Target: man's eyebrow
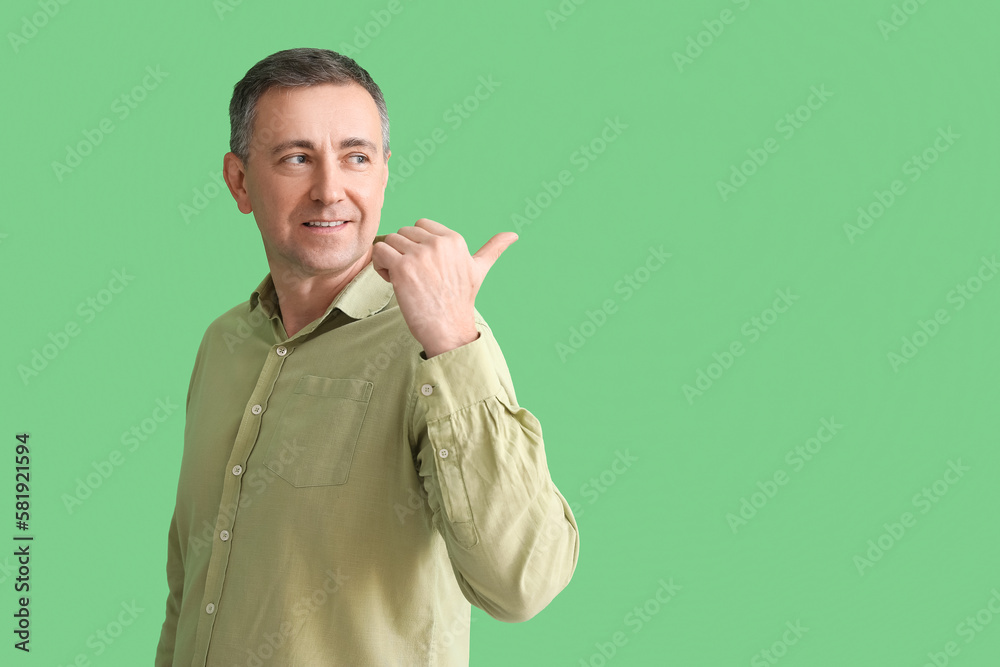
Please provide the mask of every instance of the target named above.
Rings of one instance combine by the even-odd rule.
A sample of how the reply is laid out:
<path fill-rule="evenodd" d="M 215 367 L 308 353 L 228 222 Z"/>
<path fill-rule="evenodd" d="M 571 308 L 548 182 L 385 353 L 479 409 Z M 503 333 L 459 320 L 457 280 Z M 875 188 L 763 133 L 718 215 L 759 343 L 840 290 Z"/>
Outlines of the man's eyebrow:
<path fill-rule="evenodd" d="M 294 139 L 282 142 L 271 149 L 271 154 L 275 155 L 283 151 L 293 148 L 301 148 L 309 150 L 315 150 L 315 144 L 309 140 L 303 139 Z M 340 149 L 344 149 L 358 147 L 363 147 L 368 149 L 373 152 L 377 153 L 378 149 L 372 141 L 361 137 L 347 137 L 340 142 Z"/>
<path fill-rule="evenodd" d="M 363 147 L 368 149 L 373 152 L 377 153 L 378 149 L 373 142 L 367 139 L 359 137 L 348 137 L 341 141 L 340 147 L 343 149 L 358 147 Z"/>

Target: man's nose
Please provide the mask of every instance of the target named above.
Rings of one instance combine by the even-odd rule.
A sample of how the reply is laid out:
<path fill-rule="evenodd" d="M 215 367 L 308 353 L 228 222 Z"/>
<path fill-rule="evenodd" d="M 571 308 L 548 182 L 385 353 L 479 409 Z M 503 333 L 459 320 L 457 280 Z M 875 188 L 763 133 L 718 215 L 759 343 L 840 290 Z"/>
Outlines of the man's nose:
<path fill-rule="evenodd" d="M 319 163 L 314 173 L 314 178 L 311 195 L 314 200 L 327 204 L 335 203 L 344 199 L 343 173 L 335 162 L 324 160 Z"/>

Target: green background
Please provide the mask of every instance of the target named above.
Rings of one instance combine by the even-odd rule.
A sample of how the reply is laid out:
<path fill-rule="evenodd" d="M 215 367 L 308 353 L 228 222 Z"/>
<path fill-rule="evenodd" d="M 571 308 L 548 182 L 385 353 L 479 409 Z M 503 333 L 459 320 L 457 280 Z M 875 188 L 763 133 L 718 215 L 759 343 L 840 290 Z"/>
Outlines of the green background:
<path fill-rule="evenodd" d="M 541 419 L 552 478 L 576 511 L 582 539 L 579 565 L 569 587 L 531 622 L 509 626 L 473 610 L 472 665 L 924 665 L 995 666 L 1000 656 L 1000 621 L 987 606 L 1000 586 L 997 311 L 1000 287 L 988 263 L 998 252 L 997 3 L 701 1 L 669 4 L 629 2 L 512 2 L 485 4 L 402 1 L 393 15 L 387 2 L 71 2 L 15 0 L 0 10 L 4 144 L 0 256 L 5 284 L 1 434 L 8 444 L 1 501 L 12 510 L 15 433 L 31 433 L 32 652 L 13 650 L 14 556 L 0 557 L 1 664 L 66 665 L 82 654 L 92 665 L 151 665 L 163 617 L 167 531 L 181 458 L 183 409 L 168 418 L 133 452 L 122 446 L 121 434 L 152 416 L 157 399 L 183 405 L 197 346 L 210 320 L 247 297 L 268 270 L 255 223 L 211 184 L 228 148 L 228 104 L 233 85 L 255 61 L 279 49 L 309 46 L 352 52 L 385 92 L 392 125 L 392 173 L 414 154 L 423 163 L 385 195 L 381 234 L 428 216 L 461 232 L 473 251 L 499 230 L 521 234 L 489 274 L 476 302 L 504 349 L 521 403 Z M 117 449 L 125 460 L 82 503 L 68 508 L 64 498 Z M 123 269 L 135 279 L 89 320 L 78 308 Z M 53 168 L 104 119 L 114 126 L 69 174 Z M 80 328 L 36 376 L 18 371 L 73 322 Z M 480 75 L 500 83 L 457 128 L 445 115 L 476 92 Z M 149 66 L 165 76 L 123 119 L 116 100 L 141 85 Z M 144 610 L 110 646 L 94 639 L 131 602 Z M 899 194 L 867 228 L 853 231 L 860 207 L 872 207 L 898 181 Z M 829 440 L 805 462 L 793 452 L 819 433 Z M 573 179 L 555 198 L 538 197 L 565 169 Z M 733 193 L 719 194 L 735 168 L 752 174 Z M 439 127 L 447 137 L 428 156 L 417 147 Z M 643 268 L 653 246 L 671 257 L 653 273 Z M 608 118 L 625 126 L 610 144 L 599 138 Z M 654 602 L 662 581 L 681 587 L 667 603 Z M 781 314 L 769 310 L 781 290 L 795 300 Z M 581 146 L 602 151 L 581 171 Z M 744 164 L 772 139 L 763 165 Z M 792 134 L 781 121 L 796 112 L 802 120 Z M 13 516 L 2 540 L 13 553 Z M 820 420 L 842 425 L 831 439 Z M 913 157 L 934 161 L 915 173 Z M 629 294 L 625 276 L 644 281 Z"/>

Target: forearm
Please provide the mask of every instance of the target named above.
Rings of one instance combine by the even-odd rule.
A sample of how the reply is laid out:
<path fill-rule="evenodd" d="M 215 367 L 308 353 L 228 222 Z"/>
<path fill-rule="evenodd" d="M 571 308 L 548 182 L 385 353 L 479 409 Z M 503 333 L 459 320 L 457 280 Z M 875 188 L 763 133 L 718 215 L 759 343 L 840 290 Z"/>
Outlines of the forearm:
<path fill-rule="evenodd" d="M 543 609 L 568 583 L 576 567 L 579 545 L 576 523 L 567 503 L 552 483 L 544 463 L 532 462 L 529 457 L 519 458 L 510 441 L 478 443 L 466 447 L 456 444 L 452 449 L 458 452 L 453 462 L 440 461 L 425 483 L 434 517 L 446 539 L 459 583 L 469 600 L 498 619 L 511 622 L 527 620 Z"/>
<path fill-rule="evenodd" d="M 487 327 L 482 338 L 435 364 L 421 366 L 417 387 L 432 386 L 431 394 L 418 397 L 428 409 L 420 412 L 425 421 L 418 420 L 419 468 L 435 523 L 446 540 L 458 581 L 467 598 L 496 618 L 507 621 L 522 621 L 538 613 L 567 585 L 576 566 L 579 544 L 576 522 L 568 505 L 553 483 L 546 464 L 541 428 L 533 414 L 517 405 L 502 356 Z"/>

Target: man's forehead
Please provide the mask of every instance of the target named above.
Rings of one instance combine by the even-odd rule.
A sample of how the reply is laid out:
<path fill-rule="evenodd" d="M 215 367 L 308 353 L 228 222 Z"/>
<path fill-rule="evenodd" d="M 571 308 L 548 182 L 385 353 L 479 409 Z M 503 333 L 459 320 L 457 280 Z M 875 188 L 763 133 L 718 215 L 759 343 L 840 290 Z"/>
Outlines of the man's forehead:
<path fill-rule="evenodd" d="M 305 111 L 312 113 L 325 108 L 332 110 L 356 109 L 378 114 L 378 110 L 373 98 L 362 86 L 353 81 L 340 84 L 326 83 L 304 86 L 271 86 L 260 97 L 256 106 L 257 116 L 268 115 L 279 117 L 291 118 Z"/>
<path fill-rule="evenodd" d="M 341 143 L 349 139 L 356 145 L 366 142 L 374 144 L 380 141 L 381 125 L 377 106 L 368 91 L 354 81 L 343 84 L 328 83 L 298 87 L 274 86 L 265 91 L 258 101 L 253 133 L 253 143 L 269 151 L 276 146 L 309 138 L 302 133 L 319 130 L 324 134 L 332 130 L 332 138 Z M 332 125 L 322 123 L 326 117 L 338 120 Z"/>

